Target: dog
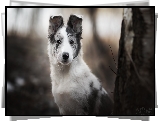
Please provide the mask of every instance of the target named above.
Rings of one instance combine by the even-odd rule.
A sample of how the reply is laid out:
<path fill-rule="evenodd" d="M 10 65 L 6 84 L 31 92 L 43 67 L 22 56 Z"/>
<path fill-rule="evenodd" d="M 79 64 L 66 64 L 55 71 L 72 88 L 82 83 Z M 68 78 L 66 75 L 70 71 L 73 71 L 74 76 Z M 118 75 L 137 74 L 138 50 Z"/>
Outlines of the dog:
<path fill-rule="evenodd" d="M 50 64 L 50 68 L 51 72 L 50 75 L 52 82 L 52 93 L 54 97 L 55 102 L 58 106 L 61 115 L 111 115 L 112 111 L 113 104 L 106 91 L 102 86 L 98 79 L 95 75 L 91 73 L 91 71 L 87 65 L 84 61 L 82 57 L 83 53 L 81 48 L 82 46 L 81 42 L 82 36 L 81 38 L 82 32 L 82 20 L 83 20 L 81 16 L 72 14 L 70 16 L 66 26 L 64 24 L 62 15 L 56 16 L 51 16 L 49 20 L 48 37 L 48 53 Z"/>

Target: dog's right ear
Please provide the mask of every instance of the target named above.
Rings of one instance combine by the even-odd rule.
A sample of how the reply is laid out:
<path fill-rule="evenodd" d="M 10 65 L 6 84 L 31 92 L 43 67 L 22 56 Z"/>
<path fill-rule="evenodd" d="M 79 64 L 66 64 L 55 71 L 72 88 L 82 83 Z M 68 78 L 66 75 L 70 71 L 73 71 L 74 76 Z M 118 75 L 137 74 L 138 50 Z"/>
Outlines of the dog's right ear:
<path fill-rule="evenodd" d="M 49 22 L 48 35 L 48 36 L 55 35 L 55 34 L 59 28 L 63 26 L 64 22 L 63 24 L 63 17 L 61 16 L 50 16 Z"/>

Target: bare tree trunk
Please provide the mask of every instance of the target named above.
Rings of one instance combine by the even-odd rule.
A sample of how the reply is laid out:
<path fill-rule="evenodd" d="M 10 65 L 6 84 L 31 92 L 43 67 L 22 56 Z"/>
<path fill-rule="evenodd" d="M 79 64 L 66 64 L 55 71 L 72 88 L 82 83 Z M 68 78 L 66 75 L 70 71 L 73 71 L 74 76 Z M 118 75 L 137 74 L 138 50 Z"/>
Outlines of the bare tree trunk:
<path fill-rule="evenodd" d="M 118 62 L 118 66 L 117 75 L 115 83 L 114 98 L 114 107 L 113 114 L 116 115 L 154 115 L 155 105 L 154 99 L 155 95 L 154 96 L 155 84 L 155 67 L 154 62 L 155 64 L 154 56 L 155 52 L 154 51 L 154 41 L 154 8 L 146 8 L 142 9 L 136 8 L 124 8 L 123 18 L 121 31 L 121 35 L 119 43 Z"/>
<path fill-rule="evenodd" d="M 39 18 L 40 14 L 40 13 L 42 9 L 42 8 L 32 8 L 32 13 L 30 26 L 30 30 L 29 35 L 33 36 L 34 35 L 37 33 L 36 30 L 38 27 L 39 26 L 40 26 L 38 22 L 40 20 L 37 20 L 41 18 Z"/>

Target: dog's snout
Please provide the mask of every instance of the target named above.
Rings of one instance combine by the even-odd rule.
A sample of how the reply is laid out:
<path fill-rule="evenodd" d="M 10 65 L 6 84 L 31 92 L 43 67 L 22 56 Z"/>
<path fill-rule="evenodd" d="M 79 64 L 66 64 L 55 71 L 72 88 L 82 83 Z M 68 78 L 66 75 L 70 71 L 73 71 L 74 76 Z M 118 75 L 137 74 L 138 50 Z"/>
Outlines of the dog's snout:
<path fill-rule="evenodd" d="M 63 55 L 62 55 L 64 60 L 67 60 L 69 57 L 69 53 L 65 52 L 64 51 Z"/>

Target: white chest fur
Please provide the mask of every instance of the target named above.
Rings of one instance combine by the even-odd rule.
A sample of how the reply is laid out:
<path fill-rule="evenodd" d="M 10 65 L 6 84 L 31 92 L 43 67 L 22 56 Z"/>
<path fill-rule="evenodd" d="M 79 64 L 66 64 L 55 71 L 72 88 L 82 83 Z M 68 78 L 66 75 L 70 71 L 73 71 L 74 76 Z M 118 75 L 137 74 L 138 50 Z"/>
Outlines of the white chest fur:
<path fill-rule="evenodd" d="M 67 113 L 68 114 L 73 114 L 75 113 L 80 114 L 76 112 L 78 111 L 76 110 L 79 110 L 81 105 L 82 107 L 83 105 L 88 106 L 86 105 L 87 103 L 87 97 L 89 90 L 85 85 L 85 87 L 81 84 L 76 83 L 72 83 L 75 81 L 71 81 L 69 82 L 71 83 L 67 84 L 68 83 L 67 81 L 64 83 L 60 83 L 62 84 L 56 85 L 54 84 L 52 88 L 53 93 L 55 100 L 55 101 L 60 109 L 60 113 L 63 114 Z M 86 85 L 88 86 L 89 85 L 85 84 Z M 77 80 L 76 82 L 78 82 Z M 83 114 L 82 112 L 81 114 Z"/>

